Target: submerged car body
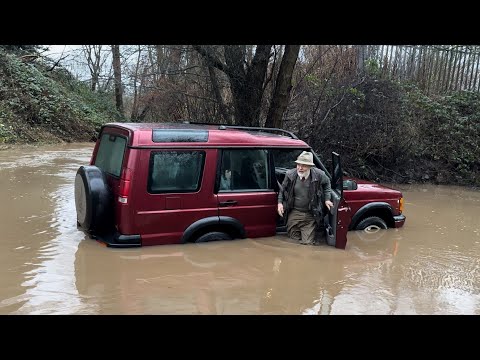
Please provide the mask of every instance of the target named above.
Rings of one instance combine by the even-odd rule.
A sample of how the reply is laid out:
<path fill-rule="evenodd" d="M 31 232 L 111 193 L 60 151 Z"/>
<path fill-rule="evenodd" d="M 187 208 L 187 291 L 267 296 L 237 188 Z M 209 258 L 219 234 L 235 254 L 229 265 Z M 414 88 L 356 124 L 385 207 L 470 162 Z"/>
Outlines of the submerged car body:
<path fill-rule="evenodd" d="M 77 215 L 77 225 L 94 237 L 113 247 L 123 247 L 251 238 L 271 236 L 285 230 L 284 219 L 277 215 L 277 197 L 286 168 L 294 167 L 294 161 L 301 151 L 313 151 L 309 145 L 288 131 L 279 129 L 183 123 L 109 123 L 102 127 L 89 164 L 78 169 L 75 181 L 75 199 Z M 351 179 L 343 180 L 339 154 L 332 153 L 332 173 L 328 171 L 315 153 L 314 163 L 331 177 L 333 209 L 327 214 L 327 244 L 342 249 L 346 247 L 348 230 L 377 226 L 403 226 L 404 217 L 401 213 L 402 199 L 400 192 L 374 184 Z M 226 170 L 231 171 L 232 181 L 228 188 L 223 188 L 221 176 Z"/>

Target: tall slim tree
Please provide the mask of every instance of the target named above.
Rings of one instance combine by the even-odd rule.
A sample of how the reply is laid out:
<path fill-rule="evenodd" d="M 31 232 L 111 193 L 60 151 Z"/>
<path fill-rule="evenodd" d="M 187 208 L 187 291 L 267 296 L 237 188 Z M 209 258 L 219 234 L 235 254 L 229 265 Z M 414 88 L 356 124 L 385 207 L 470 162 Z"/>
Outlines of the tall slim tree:
<path fill-rule="evenodd" d="M 133 72 L 132 76 L 133 92 L 133 101 L 130 118 L 132 121 L 136 121 L 138 117 L 139 107 L 139 96 L 141 93 L 142 87 L 137 84 L 139 80 L 143 82 L 143 78 L 139 74 L 141 65 L 142 47 L 141 45 L 137 45 L 137 49 L 136 51 L 137 55 L 137 59 L 135 63 Z"/>
<path fill-rule="evenodd" d="M 123 116 L 124 112 L 123 101 L 123 90 L 121 76 L 120 48 L 120 45 L 111 45 L 112 53 L 112 63 L 114 75 L 114 83 L 115 93 L 116 107 L 119 113 Z"/>

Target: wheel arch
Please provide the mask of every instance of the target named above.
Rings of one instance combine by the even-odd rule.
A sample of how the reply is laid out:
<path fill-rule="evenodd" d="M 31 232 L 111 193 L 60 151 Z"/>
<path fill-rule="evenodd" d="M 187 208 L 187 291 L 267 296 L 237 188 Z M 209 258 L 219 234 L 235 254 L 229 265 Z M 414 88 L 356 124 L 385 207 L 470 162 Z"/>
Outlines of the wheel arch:
<path fill-rule="evenodd" d="M 211 217 L 204 218 L 195 222 L 188 226 L 186 230 L 185 230 L 181 239 L 181 243 L 185 243 L 192 242 L 198 237 L 208 232 L 212 231 L 217 231 L 224 232 L 232 236 L 232 238 L 245 238 L 245 230 L 243 225 L 236 219 L 231 217 L 223 216 L 213 216 Z"/>
<path fill-rule="evenodd" d="M 365 218 L 374 216 L 379 217 L 384 220 L 389 228 L 394 227 L 393 210 L 392 206 L 390 204 L 383 202 L 373 202 L 365 205 L 358 210 L 353 216 L 351 222 L 349 226 L 349 230 L 355 229 L 358 224 Z"/>

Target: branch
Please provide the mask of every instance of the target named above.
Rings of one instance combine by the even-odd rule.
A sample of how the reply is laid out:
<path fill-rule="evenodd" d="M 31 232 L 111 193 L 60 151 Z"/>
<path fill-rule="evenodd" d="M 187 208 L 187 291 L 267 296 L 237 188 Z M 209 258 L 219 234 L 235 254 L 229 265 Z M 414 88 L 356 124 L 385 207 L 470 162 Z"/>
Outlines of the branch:
<path fill-rule="evenodd" d="M 380 166 L 384 169 L 389 171 L 403 178 L 407 178 L 407 176 L 402 175 L 390 169 L 383 166 L 379 161 L 374 158 L 370 158 L 374 161 Z"/>
<path fill-rule="evenodd" d="M 58 66 L 61 61 L 69 57 L 68 56 L 67 54 L 66 56 L 62 57 L 61 57 L 48 69 L 46 70 L 49 72 L 54 70 L 56 66 Z"/>
<path fill-rule="evenodd" d="M 335 69 L 339 60 L 339 55 L 337 55 L 335 59 L 335 61 L 330 71 L 327 81 L 324 82 L 322 89 L 319 96 L 318 95 L 318 100 L 315 108 L 312 115 L 312 123 L 320 105 L 320 102 L 322 98 L 324 91 L 331 79 L 333 75 Z M 344 93 L 344 95 L 342 98 L 343 101 L 343 97 L 346 95 Z M 327 112 L 327 116 L 328 114 L 328 113 L 331 109 Z"/>
<path fill-rule="evenodd" d="M 342 97 L 338 103 L 328 109 L 328 110 L 324 117 L 320 122 L 321 125 L 326 119 L 330 111 L 332 110 L 340 104 L 343 100 L 346 94 L 346 93 L 345 91 Z"/>
<path fill-rule="evenodd" d="M 324 56 L 332 49 L 336 46 L 331 46 L 322 54 L 321 54 L 318 56 L 316 58 L 313 62 L 305 71 L 305 72 L 300 78 L 297 82 L 297 86 L 302 83 L 306 76 L 307 75 L 310 73 L 318 61 Z"/>
<path fill-rule="evenodd" d="M 322 120 L 321 119 L 320 124 L 322 124 L 326 119 L 330 111 L 332 110 L 340 104 L 344 99 L 346 95 L 347 91 L 344 91 L 343 95 L 339 102 L 333 106 L 329 108 L 326 114 Z M 360 82 L 351 86 L 350 88 L 354 88 L 361 84 L 365 81 L 365 76 Z"/>
<path fill-rule="evenodd" d="M 28 54 L 20 57 L 20 60 L 23 62 L 32 62 L 36 60 L 36 59 L 41 56 L 37 54 Z"/>
<path fill-rule="evenodd" d="M 229 74 L 229 70 L 227 66 L 223 63 L 208 49 L 198 45 L 192 45 L 194 49 L 204 57 L 211 65 L 227 74 Z"/>
<path fill-rule="evenodd" d="M 192 65 L 194 66 L 186 67 L 181 69 L 170 71 L 165 71 L 164 74 L 166 76 L 185 75 L 197 75 L 197 74 L 192 72 L 192 73 L 187 72 L 187 71 L 193 69 L 198 68 L 200 67 L 196 65 Z M 145 73 L 144 76 L 154 76 L 159 74 L 155 72 L 148 72 L 150 73 Z"/>

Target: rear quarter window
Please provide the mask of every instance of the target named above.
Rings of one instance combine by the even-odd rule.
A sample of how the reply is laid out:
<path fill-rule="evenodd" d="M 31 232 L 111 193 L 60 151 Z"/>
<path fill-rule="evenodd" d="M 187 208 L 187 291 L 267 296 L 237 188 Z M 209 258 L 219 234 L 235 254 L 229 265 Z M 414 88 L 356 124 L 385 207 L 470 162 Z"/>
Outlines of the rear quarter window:
<path fill-rule="evenodd" d="M 127 141 L 125 137 L 111 134 L 104 134 L 101 136 L 99 148 L 96 156 L 94 165 L 98 167 L 107 173 L 117 177 L 119 177 L 121 172 L 122 164 Z"/>
<path fill-rule="evenodd" d="M 148 191 L 150 193 L 183 192 L 195 192 L 199 190 L 201 182 L 205 158 L 205 151 L 153 151 L 150 157 L 149 168 Z"/>

